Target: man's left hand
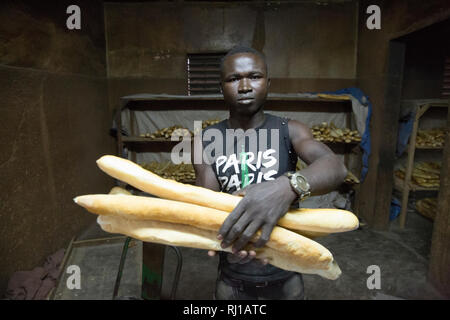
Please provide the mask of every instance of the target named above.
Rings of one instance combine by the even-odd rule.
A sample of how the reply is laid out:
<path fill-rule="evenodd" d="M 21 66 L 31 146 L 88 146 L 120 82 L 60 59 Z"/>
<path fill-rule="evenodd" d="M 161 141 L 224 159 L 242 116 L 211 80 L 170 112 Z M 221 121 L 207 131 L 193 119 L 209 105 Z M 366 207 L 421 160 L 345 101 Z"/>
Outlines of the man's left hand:
<path fill-rule="evenodd" d="M 237 252 L 243 248 L 261 228 L 261 233 L 260 237 L 254 245 L 256 247 L 263 247 L 269 239 L 271 233 L 278 220 L 288 211 L 291 204 L 297 196 L 290 186 L 289 180 L 286 176 L 281 176 L 275 180 L 247 186 L 247 187 L 233 194 L 238 195 L 243 195 L 243 198 L 225 220 L 219 231 L 218 239 L 223 240 L 221 244 L 223 249 L 233 244 L 232 252 Z"/>

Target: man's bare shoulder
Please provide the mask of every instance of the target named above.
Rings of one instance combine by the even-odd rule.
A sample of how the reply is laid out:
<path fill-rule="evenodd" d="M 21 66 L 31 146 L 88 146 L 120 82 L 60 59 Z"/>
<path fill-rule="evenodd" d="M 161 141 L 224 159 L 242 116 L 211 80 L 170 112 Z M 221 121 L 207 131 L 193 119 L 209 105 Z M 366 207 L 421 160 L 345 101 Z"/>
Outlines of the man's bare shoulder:
<path fill-rule="evenodd" d="M 311 130 L 308 125 L 305 124 L 297 120 L 292 120 L 292 119 L 288 121 L 289 135 L 291 140 L 294 141 L 313 139 L 313 136 Z"/>

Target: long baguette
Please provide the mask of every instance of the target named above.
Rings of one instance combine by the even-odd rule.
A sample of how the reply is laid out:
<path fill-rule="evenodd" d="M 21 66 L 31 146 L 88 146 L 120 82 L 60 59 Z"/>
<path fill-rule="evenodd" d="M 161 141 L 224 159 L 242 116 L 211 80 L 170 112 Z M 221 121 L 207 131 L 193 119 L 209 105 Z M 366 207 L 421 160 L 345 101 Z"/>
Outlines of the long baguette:
<path fill-rule="evenodd" d="M 125 182 L 141 190 L 157 196 L 161 198 L 195 204 L 227 212 L 231 212 L 236 206 L 242 198 L 225 193 L 217 192 L 201 187 L 180 183 L 173 180 L 165 179 L 151 172 L 128 160 L 114 156 L 106 155 L 97 160 L 97 164 L 102 171 L 115 178 Z M 294 230 L 305 231 L 309 231 L 321 235 L 331 233 L 350 231 L 356 229 L 359 224 L 357 217 L 352 213 L 348 211 L 336 209 L 300 209 L 290 211 L 282 218 L 278 221 L 278 225 Z"/>
<path fill-rule="evenodd" d="M 318 232 L 313 231 L 297 230 L 293 230 L 296 232 L 302 235 L 311 239 L 328 235 L 328 233 Z M 128 195 L 132 195 L 128 190 L 115 186 L 117 187 L 113 187 L 110 191 L 109 194 L 115 194 L 115 195 L 119 194 Z"/>
<path fill-rule="evenodd" d="M 214 209 L 186 203 L 162 199 L 146 197 L 123 195 L 90 195 L 80 196 L 74 199 L 75 202 L 89 211 L 96 214 L 110 216 L 117 216 L 132 220 L 156 220 L 166 222 L 176 223 L 193 226 L 202 229 L 214 231 L 218 231 L 229 213 Z M 303 262 L 303 265 L 312 269 L 317 269 L 328 270 L 334 261 L 332 254 L 324 247 L 315 241 L 283 228 L 276 226 L 272 232 L 266 246 L 289 255 Z M 260 230 L 252 240 L 256 241 L 260 234 Z"/>
<path fill-rule="evenodd" d="M 133 220 L 124 218 L 117 216 L 100 216 L 96 219 L 102 229 L 108 232 L 124 234 L 139 240 L 169 245 L 181 246 L 208 250 L 223 251 L 230 252 L 230 248 L 222 249 L 214 231 L 200 229 L 195 227 L 179 224 L 147 220 Z M 267 258 L 271 264 L 282 269 L 297 272 L 308 274 L 316 274 L 330 280 L 336 280 L 342 272 L 336 262 L 332 261 L 325 270 L 322 268 L 318 269 L 313 267 L 304 260 L 278 251 L 267 247 L 256 249 L 257 254 L 256 258 L 261 259 Z"/>

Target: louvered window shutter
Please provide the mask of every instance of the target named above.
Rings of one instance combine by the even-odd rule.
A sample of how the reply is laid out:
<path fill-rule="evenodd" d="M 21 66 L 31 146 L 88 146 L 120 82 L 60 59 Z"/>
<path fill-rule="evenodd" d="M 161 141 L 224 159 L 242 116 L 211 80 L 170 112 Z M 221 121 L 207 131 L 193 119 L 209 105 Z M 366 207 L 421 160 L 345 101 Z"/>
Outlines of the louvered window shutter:
<path fill-rule="evenodd" d="M 188 95 L 215 94 L 220 93 L 220 62 L 225 53 L 202 53 L 198 54 L 187 54 Z"/>

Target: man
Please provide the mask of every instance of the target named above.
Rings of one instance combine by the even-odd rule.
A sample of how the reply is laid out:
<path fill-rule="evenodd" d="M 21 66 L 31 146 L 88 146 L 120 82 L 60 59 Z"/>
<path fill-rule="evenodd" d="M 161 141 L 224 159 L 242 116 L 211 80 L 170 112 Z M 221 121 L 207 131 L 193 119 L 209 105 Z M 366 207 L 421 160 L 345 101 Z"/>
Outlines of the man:
<path fill-rule="evenodd" d="M 301 274 L 280 269 L 254 258 L 256 254 L 249 242 L 260 229 L 261 234 L 254 247 L 264 246 L 277 222 L 289 209 L 295 203 L 311 195 L 318 195 L 330 192 L 342 183 L 347 173 L 345 166 L 331 150 L 324 144 L 314 140 L 309 128 L 301 122 L 280 118 L 263 112 L 263 108 L 267 95 L 270 82 L 264 55 L 254 49 L 243 47 L 235 47 L 223 58 L 221 66 L 221 90 L 230 112 L 228 119 L 207 128 L 203 132 L 202 152 L 207 149 L 209 142 L 206 133 L 213 129 L 223 135 L 222 143 L 223 149 L 211 156 L 210 163 L 194 164 L 197 185 L 217 191 L 221 191 L 243 196 L 237 207 L 229 215 L 219 230 L 218 237 L 224 249 L 232 245 L 233 254 L 220 252 L 219 274 L 216 286 L 215 299 L 304 299 L 303 280 Z M 228 135 L 233 129 L 256 132 L 256 139 L 252 143 L 245 139 Z M 299 172 L 295 172 L 298 156 L 309 165 Z M 215 252 L 210 250 L 209 255 L 214 256 Z"/>

